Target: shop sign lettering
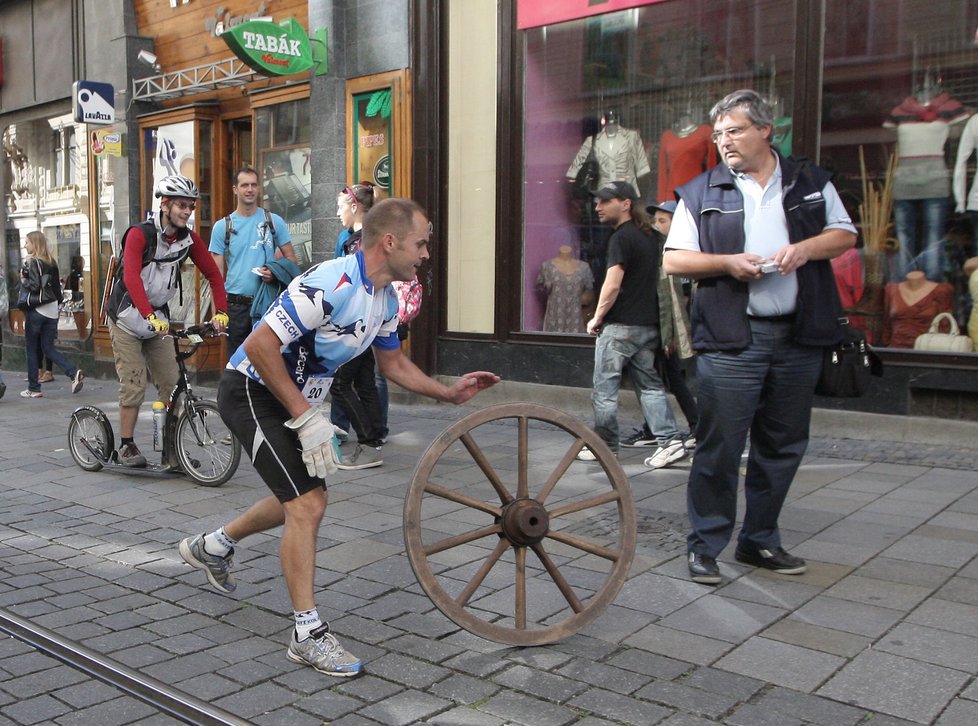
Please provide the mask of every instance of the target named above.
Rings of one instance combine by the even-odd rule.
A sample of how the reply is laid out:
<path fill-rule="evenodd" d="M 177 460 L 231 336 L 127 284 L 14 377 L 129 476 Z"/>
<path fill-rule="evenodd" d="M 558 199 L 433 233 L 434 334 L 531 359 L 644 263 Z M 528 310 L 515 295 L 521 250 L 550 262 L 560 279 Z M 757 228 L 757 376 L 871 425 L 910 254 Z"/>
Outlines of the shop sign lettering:
<path fill-rule="evenodd" d="M 360 146 L 363 148 L 368 148 L 382 146 L 386 143 L 385 135 L 382 133 L 378 133 L 376 134 L 362 135 L 360 138 Z"/>
<path fill-rule="evenodd" d="M 258 72 L 267 75 L 289 75 L 303 72 L 315 67 L 309 38 L 305 31 L 294 18 L 288 18 L 279 24 L 258 20 L 241 23 L 225 31 L 221 36 L 239 59 Z"/>
<path fill-rule="evenodd" d="M 272 20 L 267 15 L 267 4 L 263 0 L 255 12 L 244 14 L 240 16 L 232 16 L 230 12 L 221 7 L 216 10 L 214 17 L 205 21 L 205 29 L 214 37 L 220 37 L 226 30 L 246 22 L 259 19 L 266 20 Z"/>

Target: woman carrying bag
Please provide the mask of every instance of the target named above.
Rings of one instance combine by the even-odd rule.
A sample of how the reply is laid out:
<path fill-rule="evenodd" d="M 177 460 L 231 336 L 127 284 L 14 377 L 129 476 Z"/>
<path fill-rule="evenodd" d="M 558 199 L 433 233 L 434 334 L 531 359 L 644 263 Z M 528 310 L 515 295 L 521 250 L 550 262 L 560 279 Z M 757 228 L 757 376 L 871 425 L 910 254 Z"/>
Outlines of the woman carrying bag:
<path fill-rule="evenodd" d="M 28 234 L 25 248 L 28 256 L 21 271 L 21 288 L 18 300 L 18 307 L 25 312 L 25 338 L 28 373 L 28 389 L 20 393 L 23 398 L 39 398 L 43 396 L 38 378 L 38 364 L 39 352 L 54 362 L 72 380 L 71 393 L 77 393 L 83 386 L 84 372 L 55 347 L 60 303 L 62 298 L 58 267 L 48 250 L 47 239 L 43 233 L 35 231 Z"/>

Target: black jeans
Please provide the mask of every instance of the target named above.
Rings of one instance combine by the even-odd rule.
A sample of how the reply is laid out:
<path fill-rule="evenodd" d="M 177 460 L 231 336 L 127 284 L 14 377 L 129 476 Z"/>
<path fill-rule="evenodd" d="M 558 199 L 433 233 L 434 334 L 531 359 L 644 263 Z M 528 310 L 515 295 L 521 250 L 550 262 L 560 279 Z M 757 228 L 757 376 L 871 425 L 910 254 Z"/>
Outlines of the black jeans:
<path fill-rule="evenodd" d="M 236 351 L 252 331 L 253 323 L 251 316 L 251 304 L 232 302 L 228 301 L 228 307 L 229 323 L 227 329 L 227 351 L 228 359 Z"/>
<path fill-rule="evenodd" d="M 361 445 L 378 447 L 382 445 L 384 434 L 383 418 L 375 378 L 375 357 L 370 347 L 365 351 L 340 367 L 331 385 L 330 392 L 334 402 L 339 403 L 346 411 Z"/>

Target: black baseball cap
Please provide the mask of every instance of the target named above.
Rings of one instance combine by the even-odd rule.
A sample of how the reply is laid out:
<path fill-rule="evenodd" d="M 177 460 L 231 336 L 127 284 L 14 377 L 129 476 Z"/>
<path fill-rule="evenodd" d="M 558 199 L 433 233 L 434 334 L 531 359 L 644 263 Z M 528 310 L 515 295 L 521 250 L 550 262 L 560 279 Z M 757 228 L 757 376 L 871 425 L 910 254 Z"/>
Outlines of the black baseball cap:
<path fill-rule="evenodd" d="M 658 210 L 670 214 L 674 214 L 677 209 L 677 202 L 672 200 L 668 200 L 658 204 L 649 205 L 646 210 L 649 214 L 653 214 Z"/>
<path fill-rule="evenodd" d="M 615 198 L 626 200 L 638 200 L 636 189 L 630 183 L 623 181 L 613 181 L 601 188 L 595 193 L 595 197 L 604 200 L 609 200 Z"/>

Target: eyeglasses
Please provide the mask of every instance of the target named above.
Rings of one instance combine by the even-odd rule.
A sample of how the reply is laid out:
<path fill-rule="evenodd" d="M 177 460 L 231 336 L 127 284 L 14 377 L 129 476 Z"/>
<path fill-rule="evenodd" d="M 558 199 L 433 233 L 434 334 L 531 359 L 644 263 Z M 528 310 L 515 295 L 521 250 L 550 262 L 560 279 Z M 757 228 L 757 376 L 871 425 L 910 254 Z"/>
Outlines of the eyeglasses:
<path fill-rule="evenodd" d="M 744 125 L 746 126 L 735 127 L 731 127 L 727 129 L 720 130 L 716 130 L 711 134 L 711 138 L 714 143 L 717 143 L 724 135 L 731 140 L 735 140 L 742 136 L 751 125 Z"/>
<path fill-rule="evenodd" d="M 178 200 L 174 200 L 173 203 L 177 208 L 181 210 L 185 210 L 194 211 L 196 207 L 196 202 L 189 202 Z"/>

